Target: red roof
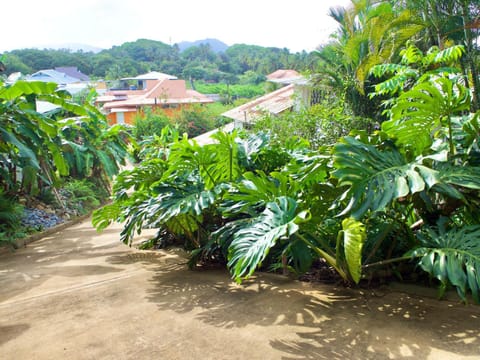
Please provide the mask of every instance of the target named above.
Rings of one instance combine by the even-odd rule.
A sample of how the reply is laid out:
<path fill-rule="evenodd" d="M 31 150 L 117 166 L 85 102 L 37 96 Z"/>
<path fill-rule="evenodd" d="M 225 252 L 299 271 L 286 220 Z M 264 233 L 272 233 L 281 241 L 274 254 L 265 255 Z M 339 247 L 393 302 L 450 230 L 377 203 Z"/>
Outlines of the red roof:
<path fill-rule="evenodd" d="M 302 78 L 301 74 L 294 70 L 288 69 L 279 69 L 272 73 L 267 75 L 267 80 L 274 82 L 280 82 L 284 83 L 293 80 L 297 80 L 301 78 Z"/>
<path fill-rule="evenodd" d="M 210 98 L 196 91 L 186 89 L 186 85 L 185 80 L 162 79 L 164 80 L 147 80 L 147 90 L 115 90 L 107 92 L 102 98 L 97 99 L 98 102 L 105 102 L 104 109 L 113 109 L 121 107 L 133 107 L 149 105 L 150 106 L 168 104 L 207 103 L 213 102 Z"/>
<path fill-rule="evenodd" d="M 228 117 L 237 121 L 248 122 L 252 122 L 266 114 L 279 114 L 294 106 L 294 85 L 292 84 L 281 88 L 240 106 L 230 110 L 222 114 L 223 116 Z"/>

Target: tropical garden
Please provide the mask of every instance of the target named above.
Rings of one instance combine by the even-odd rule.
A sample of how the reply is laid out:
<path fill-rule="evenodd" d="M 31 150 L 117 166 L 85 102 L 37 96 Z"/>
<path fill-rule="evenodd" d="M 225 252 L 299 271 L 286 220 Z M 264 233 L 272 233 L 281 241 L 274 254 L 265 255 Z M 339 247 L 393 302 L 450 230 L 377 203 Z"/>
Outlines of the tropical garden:
<path fill-rule="evenodd" d="M 16 178 L 17 168 L 35 175 L 36 182 L 55 185 L 69 178 L 89 178 L 109 188 L 109 176 L 117 175 L 112 186 L 112 202 L 94 212 L 93 224 L 100 231 L 114 222 L 123 222 L 122 241 L 132 246 L 136 234 L 148 227 L 157 229 L 157 235 L 140 247 L 182 246 L 189 250 L 191 267 L 215 264 L 225 265 L 236 281 L 241 282 L 259 270 L 281 272 L 299 277 L 321 267 L 332 271 L 340 282 L 352 286 L 384 277 L 419 282 L 439 287 L 439 297 L 452 288 L 463 301 L 480 302 L 480 147 L 478 55 L 477 39 L 479 30 L 480 2 L 459 0 L 443 1 L 388 1 L 352 0 L 350 7 L 331 8 L 331 15 L 338 23 L 338 31 L 332 35 L 332 41 L 310 55 L 314 60 L 305 75 L 323 100 L 313 106 L 277 117 L 266 116 L 249 131 L 219 132 L 212 136 L 213 143 L 201 146 L 173 126 L 161 126 L 154 135 L 147 131 L 137 133 L 138 147 L 133 150 L 137 163 L 134 168 L 120 172 L 118 166 L 127 155 L 127 134 L 122 127 L 105 127 L 100 113 L 87 103 L 79 106 L 51 87 L 21 83 L 0 89 L 2 105 L 1 177 L 4 194 L 35 190 L 33 183 Z M 61 104 L 63 111 L 47 116 L 34 113 L 31 103 L 38 98 Z M 136 141 L 128 142 L 134 148 Z"/>
<path fill-rule="evenodd" d="M 0 85 L 0 243 L 15 244 L 15 239 L 32 232 L 42 230 L 43 226 L 35 224 L 31 225 L 22 222 L 25 208 L 34 208 L 39 202 L 50 206 L 51 213 L 56 217 L 55 212 L 67 217 L 84 214 L 107 200 L 110 193 L 112 177 L 118 173 L 127 156 L 131 137 L 124 127 L 118 125 L 109 127 L 104 115 L 93 104 L 93 94 L 82 104 L 77 104 L 67 92 L 57 90 L 57 84 L 51 83 L 17 81 L 14 85 Z M 53 111 L 46 112 L 37 112 L 37 103 L 41 101 L 56 105 Z M 43 218 L 48 214 L 42 213 Z"/>

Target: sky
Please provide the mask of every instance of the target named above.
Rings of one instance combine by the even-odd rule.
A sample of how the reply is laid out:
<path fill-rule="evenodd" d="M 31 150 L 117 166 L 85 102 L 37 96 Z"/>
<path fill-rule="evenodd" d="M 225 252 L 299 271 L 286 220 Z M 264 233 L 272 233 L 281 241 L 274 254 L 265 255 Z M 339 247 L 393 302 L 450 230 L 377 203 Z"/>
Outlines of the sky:
<path fill-rule="evenodd" d="M 0 21 L 3 30 L 0 40 L 0 52 L 16 49 L 36 47 L 42 48 L 74 43 L 106 48 L 142 38 L 161 41 L 168 44 L 212 38 L 219 39 L 228 45 L 243 44 L 288 48 L 292 52 L 311 51 L 321 44 L 328 42 L 329 36 L 336 28 L 336 24 L 328 15 L 329 8 L 333 6 L 347 6 L 350 0 L 243 0 L 239 1 L 213 0 L 81 0 L 77 1 L 55 0 L 14 0 L 2 2 Z"/>

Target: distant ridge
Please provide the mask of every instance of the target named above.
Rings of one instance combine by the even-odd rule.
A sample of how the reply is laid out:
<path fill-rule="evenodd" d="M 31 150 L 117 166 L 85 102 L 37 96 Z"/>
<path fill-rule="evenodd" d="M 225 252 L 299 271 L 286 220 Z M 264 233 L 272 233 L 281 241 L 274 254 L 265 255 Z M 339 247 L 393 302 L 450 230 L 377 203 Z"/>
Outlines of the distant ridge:
<path fill-rule="evenodd" d="M 194 42 L 184 41 L 177 44 L 181 52 L 182 51 L 193 46 L 198 46 L 201 44 L 206 44 L 210 45 L 211 50 L 215 52 L 216 53 L 225 52 L 225 51 L 228 47 L 228 45 L 217 39 L 207 38 L 207 39 L 192 41 Z"/>
<path fill-rule="evenodd" d="M 53 44 L 36 46 L 33 48 L 42 49 L 50 49 L 54 50 L 67 49 L 73 52 L 83 51 L 84 52 L 89 52 L 98 53 L 104 49 L 97 47 L 85 44 L 77 43 L 64 43 L 62 44 Z"/>

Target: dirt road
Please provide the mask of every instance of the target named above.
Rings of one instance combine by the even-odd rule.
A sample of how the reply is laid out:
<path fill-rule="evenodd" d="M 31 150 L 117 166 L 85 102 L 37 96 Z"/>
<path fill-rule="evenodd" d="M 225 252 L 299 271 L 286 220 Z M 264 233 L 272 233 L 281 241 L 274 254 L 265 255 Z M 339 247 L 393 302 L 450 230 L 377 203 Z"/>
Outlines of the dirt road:
<path fill-rule="evenodd" d="M 0 254 L 0 359 L 225 359 L 468 359 L 480 359 L 480 306 L 466 306 L 454 301 L 438 301 L 429 297 L 420 297 L 396 290 L 361 291 L 295 282 L 276 275 L 260 275 L 243 285 L 234 284 L 224 270 L 189 271 L 181 254 L 165 252 L 141 252 L 119 243 L 119 227 L 112 227 L 98 235 L 88 220 L 55 234 L 51 235 L 13 253 Z"/>

